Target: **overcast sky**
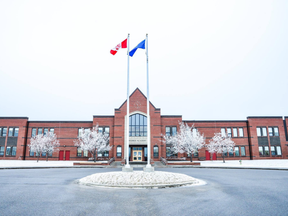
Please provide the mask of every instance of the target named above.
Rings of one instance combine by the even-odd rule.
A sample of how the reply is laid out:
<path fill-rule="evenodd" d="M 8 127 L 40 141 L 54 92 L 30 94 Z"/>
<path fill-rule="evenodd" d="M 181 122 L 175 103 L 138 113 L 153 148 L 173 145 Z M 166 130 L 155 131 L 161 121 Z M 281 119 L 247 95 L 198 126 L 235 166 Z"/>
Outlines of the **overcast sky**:
<path fill-rule="evenodd" d="M 282 0 L 194 1 L 146 1 L 78 1 L 0 0 L 0 116 L 27 116 L 31 120 L 92 120 L 92 115 L 114 115 L 114 109 L 119 107 L 126 99 L 127 85 L 127 49 L 122 49 L 113 57 L 109 51 L 130 34 L 130 49 L 134 47 L 149 35 L 150 100 L 157 108 L 161 108 L 161 115 L 182 115 L 184 120 L 245 120 L 247 116 L 288 116 L 288 74 L 288 1 Z M 145 50 L 138 50 L 130 60 L 130 94 L 138 87 L 146 95 L 146 63 Z"/>

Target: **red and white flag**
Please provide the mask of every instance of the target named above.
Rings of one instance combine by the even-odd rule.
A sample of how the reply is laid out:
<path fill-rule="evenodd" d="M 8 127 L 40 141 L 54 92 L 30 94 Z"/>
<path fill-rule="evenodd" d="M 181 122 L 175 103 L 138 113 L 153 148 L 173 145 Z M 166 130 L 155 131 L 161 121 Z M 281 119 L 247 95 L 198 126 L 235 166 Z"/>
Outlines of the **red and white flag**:
<path fill-rule="evenodd" d="M 125 40 L 120 43 L 114 48 L 110 50 L 110 53 L 113 55 L 115 55 L 120 48 L 127 48 L 127 37 Z"/>

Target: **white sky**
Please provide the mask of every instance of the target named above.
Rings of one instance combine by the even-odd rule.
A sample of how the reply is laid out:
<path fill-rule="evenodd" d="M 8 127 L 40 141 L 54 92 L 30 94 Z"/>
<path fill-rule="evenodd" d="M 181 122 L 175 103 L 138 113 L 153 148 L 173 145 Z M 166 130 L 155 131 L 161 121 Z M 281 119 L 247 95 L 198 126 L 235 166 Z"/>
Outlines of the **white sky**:
<path fill-rule="evenodd" d="M 150 100 L 157 108 L 161 108 L 161 115 L 182 115 L 184 120 L 245 120 L 247 116 L 287 116 L 288 70 L 288 1 L 283 0 L 193 1 L 146 1 L 78 1 L 0 0 L 0 116 L 27 116 L 31 120 L 92 120 L 92 115 L 114 115 L 114 109 L 119 107 L 126 99 L 127 49 L 120 50 L 114 57 L 109 53 L 111 49 L 123 40 L 130 34 L 130 47 L 133 48 L 149 34 Z M 138 87 L 146 95 L 146 59 L 144 50 L 138 50 L 130 61 L 130 94 Z"/>

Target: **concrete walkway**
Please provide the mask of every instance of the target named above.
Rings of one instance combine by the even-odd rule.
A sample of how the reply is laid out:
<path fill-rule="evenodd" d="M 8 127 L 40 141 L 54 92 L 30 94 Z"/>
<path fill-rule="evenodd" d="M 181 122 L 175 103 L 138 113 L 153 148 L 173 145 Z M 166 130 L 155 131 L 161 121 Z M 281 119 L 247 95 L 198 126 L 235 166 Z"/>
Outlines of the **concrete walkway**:
<path fill-rule="evenodd" d="M 288 160 L 284 159 L 276 159 L 274 160 L 242 160 L 242 164 L 240 164 L 239 160 L 227 160 L 224 164 L 222 160 L 214 161 L 201 161 L 200 168 L 234 168 L 263 169 L 279 169 L 288 170 Z M 7 169 L 12 168 L 10 169 L 32 168 L 30 169 L 37 168 L 64 168 L 83 167 L 81 166 L 73 166 L 73 162 L 78 162 L 76 161 L 38 161 L 40 162 L 29 160 L 0 160 L 0 169 Z M 114 168 L 121 168 L 121 164 L 117 162 L 113 162 L 110 166 L 92 166 L 95 168 L 111 167 Z M 180 167 L 184 168 L 188 166 L 178 166 L 174 165 L 170 166 L 164 166 L 159 162 L 155 162 L 155 168 L 176 167 Z M 198 166 L 192 166 L 195 167 L 200 167 Z"/>

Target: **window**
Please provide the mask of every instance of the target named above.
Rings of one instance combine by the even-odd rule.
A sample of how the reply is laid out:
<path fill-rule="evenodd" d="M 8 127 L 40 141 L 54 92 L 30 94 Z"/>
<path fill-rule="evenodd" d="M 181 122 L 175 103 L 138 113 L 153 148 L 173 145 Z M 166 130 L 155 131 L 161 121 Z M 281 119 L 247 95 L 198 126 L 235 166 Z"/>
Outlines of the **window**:
<path fill-rule="evenodd" d="M 45 136 L 48 132 L 48 128 L 44 128 L 44 134 Z"/>
<path fill-rule="evenodd" d="M 195 137 L 197 134 L 197 128 L 193 128 L 192 131 L 193 136 Z"/>
<path fill-rule="evenodd" d="M 265 156 L 269 156 L 269 147 L 268 146 L 264 146 L 264 154 Z"/>
<path fill-rule="evenodd" d="M 156 144 L 153 148 L 153 156 L 155 157 L 159 157 L 159 149 L 157 145 Z"/>
<path fill-rule="evenodd" d="M 243 128 L 239 128 L 239 137 L 244 137 L 244 135 Z"/>
<path fill-rule="evenodd" d="M 141 114 L 134 114 L 129 117 L 129 136 L 135 137 L 142 136 L 146 137 L 147 135 L 147 117 Z"/>
<path fill-rule="evenodd" d="M 240 156 L 239 151 L 239 147 L 235 147 L 235 156 Z"/>
<path fill-rule="evenodd" d="M 234 155 L 233 151 L 229 151 L 229 157 L 233 157 Z"/>
<path fill-rule="evenodd" d="M 19 128 L 14 128 L 14 137 L 18 137 L 19 132 Z"/>
<path fill-rule="evenodd" d="M 261 146 L 259 146 L 259 155 L 262 156 L 263 156 L 263 147 Z"/>
<path fill-rule="evenodd" d="M 50 128 L 50 133 L 53 133 L 54 135 L 54 128 Z"/>
<path fill-rule="evenodd" d="M 4 149 L 5 147 L 4 146 L 0 146 L 0 156 L 4 156 Z"/>
<path fill-rule="evenodd" d="M 42 128 L 38 128 L 38 135 L 41 135 L 42 133 Z"/>
<path fill-rule="evenodd" d="M 275 146 L 271 146 L 270 150 L 271 148 L 271 155 L 274 156 L 276 155 L 276 151 Z"/>
<path fill-rule="evenodd" d="M 197 149 L 194 153 L 194 157 L 198 157 L 198 151 Z"/>
<path fill-rule="evenodd" d="M 237 128 L 233 128 L 233 137 L 238 137 Z"/>
<path fill-rule="evenodd" d="M 257 134 L 258 138 L 260 136 L 267 136 L 267 131 L 266 127 L 257 127 Z"/>
<path fill-rule="evenodd" d="M 166 157 L 177 157 L 177 153 L 173 153 L 171 150 L 171 147 L 166 147 Z"/>
<path fill-rule="evenodd" d="M 15 146 L 7 146 L 6 149 L 6 156 L 16 156 L 16 151 L 17 147 Z"/>
<path fill-rule="evenodd" d="M 230 136 L 231 138 L 232 134 L 231 128 L 227 128 L 227 134 L 229 138 Z"/>
<path fill-rule="evenodd" d="M 36 136 L 36 128 L 32 128 L 32 132 L 31 136 L 34 137 Z"/>
<path fill-rule="evenodd" d="M 271 146 L 270 151 L 271 149 L 271 155 L 273 156 L 277 156 L 275 155 L 280 156 L 281 156 L 281 147 L 279 146 Z"/>
<path fill-rule="evenodd" d="M 122 155 L 122 147 L 121 146 L 117 146 L 117 152 L 116 156 L 119 157 L 123 156 Z"/>
<path fill-rule="evenodd" d="M 83 153 L 83 155 L 84 157 L 88 157 L 88 150 L 84 150 Z"/>
<path fill-rule="evenodd" d="M 82 157 L 82 151 L 80 147 L 78 147 L 77 150 L 77 157 Z"/>
<path fill-rule="evenodd" d="M 9 128 L 9 131 L 8 136 L 11 137 L 13 136 L 13 133 L 14 129 L 13 128 Z"/>
<path fill-rule="evenodd" d="M 107 136 L 109 136 L 110 132 L 110 128 L 109 127 L 105 127 L 101 126 L 102 127 L 98 127 L 98 132 L 105 134 Z"/>
<path fill-rule="evenodd" d="M 245 147 L 242 146 L 241 149 L 241 156 L 246 156 Z"/>
<path fill-rule="evenodd" d="M 2 136 L 5 137 L 6 137 L 7 133 L 7 128 L 2 128 Z"/>
<path fill-rule="evenodd" d="M 177 133 L 177 127 L 175 126 L 167 126 L 166 129 L 166 135 L 169 136 L 175 136 Z"/>
<path fill-rule="evenodd" d="M 53 152 L 51 151 L 48 152 L 48 157 L 52 157 Z"/>
<path fill-rule="evenodd" d="M 42 152 L 42 156 L 45 157 L 46 157 L 46 152 Z"/>
<path fill-rule="evenodd" d="M 10 128 L 9 126 L 9 130 L 8 135 L 10 137 L 18 137 L 19 128 Z"/>
<path fill-rule="evenodd" d="M 277 146 L 276 149 L 277 155 L 280 156 L 282 155 L 281 151 L 281 147 L 279 146 Z"/>
<path fill-rule="evenodd" d="M 259 155 L 262 156 L 269 156 L 270 155 L 269 152 L 269 146 L 259 146 Z"/>
<path fill-rule="evenodd" d="M 223 136 L 227 135 L 226 134 L 225 128 L 221 128 L 221 135 Z"/>
<path fill-rule="evenodd" d="M 33 157 L 34 155 L 34 151 L 32 151 L 30 150 L 29 156 Z"/>
<path fill-rule="evenodd" d="M 279 136 L 279 134 L 278 127 L 268 127 L 269 136 Z"/>
<path fill-rule="evenodd" d="M 98 157 L 109 157 L 109 151 L 105 151 L 103 152 L 98 152 Z"/>

